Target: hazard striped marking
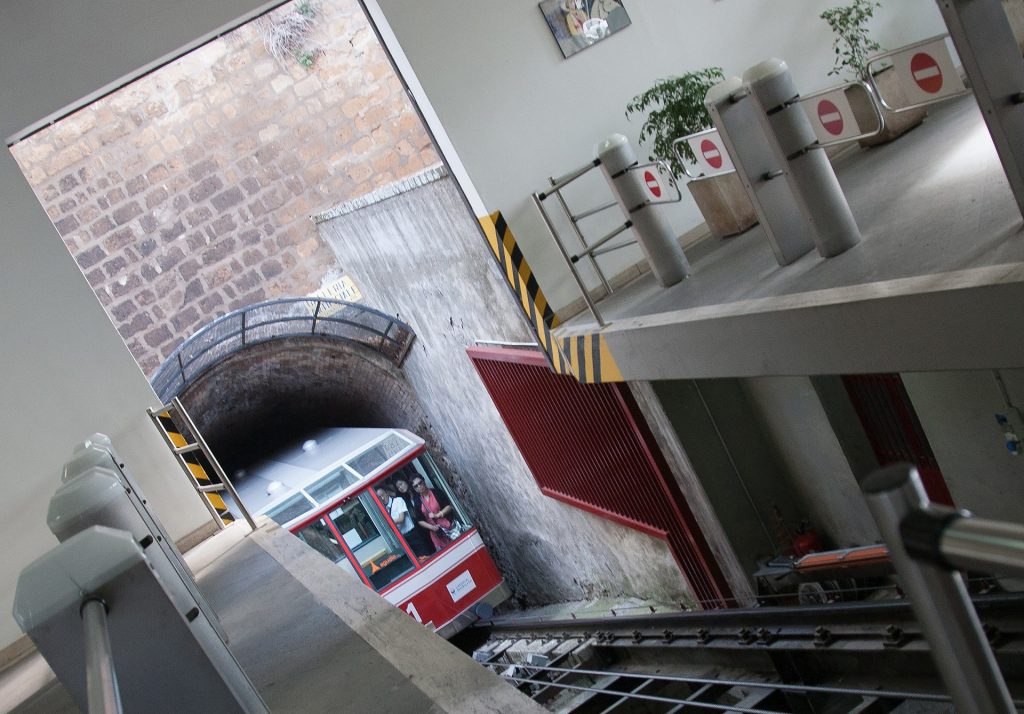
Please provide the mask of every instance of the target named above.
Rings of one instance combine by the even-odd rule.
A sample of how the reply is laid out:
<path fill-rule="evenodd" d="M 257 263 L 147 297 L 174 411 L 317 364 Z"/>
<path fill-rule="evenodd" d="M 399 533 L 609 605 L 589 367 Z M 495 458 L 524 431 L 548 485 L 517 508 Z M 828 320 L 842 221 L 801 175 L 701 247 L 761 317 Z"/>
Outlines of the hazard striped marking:
<path fill-rule="evenodd" d="M 220 483 L 215 471 L 209 461 L 201 450 L 197 450 L 177 455 L 192 476 L 200 486 L 210 485 Z M 176 449 L 191 445 L 176 424 L 169 411 L 165 411 L 157 415 L 158 422 Z M 235 519 L 221 495 L 215 492 L 201 493 L 213 507 L 222 521 L 226 525 L 233 523 Z"/>
<path fill-rule="evenodd" d="M 590 383 L 623 381 L 621 373 L 607 346 L 604 336 L 599 333 L 557 338 L 551 332 L 559 322 L 500 211 L 478 219 L 485 234 L 488 245 L 519 305 L 530 322 L 540 347 L 548 357 L 552 369 L 555 373 L 572 375 L 582 382 Z"/>

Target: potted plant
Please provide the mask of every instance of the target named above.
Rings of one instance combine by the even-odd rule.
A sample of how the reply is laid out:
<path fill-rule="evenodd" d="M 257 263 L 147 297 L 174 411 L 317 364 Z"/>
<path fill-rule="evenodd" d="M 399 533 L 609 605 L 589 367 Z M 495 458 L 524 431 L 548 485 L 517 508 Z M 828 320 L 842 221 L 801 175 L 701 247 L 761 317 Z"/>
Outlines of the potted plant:
<path fill-rule="evenodd" d="M 827 9 L 819 15 L 830 27 L 834 35 L 833 44 L 835 64 L 828 74 L 841 76 L 845 75 L 847 79 L 869 83 L 872 77 L 875 84 L 890 105 L 897 106 L 907 103 L 907 98 L 896 74 L 891 66 L 874 71 L 873 78 L 869 73 L 868 62 L 872 54 L 881 50 L 881 46 L 870 37 L 867 25 L 881 4 L 875 0 L 854 0 L 851 4 Z M 892 112 L 879 104 L 885 125 L 881 133 L 860 142 L 862 146 L 872 146 L 890 141 L 921 123 L 927 112 L 923 107 L 902 112 Z M 870 103 L 877 100 L 860 90 L 850 88 L 846 94 L 858 124 L 864 128 L 876 125 L 873 108 Z"/>
<path fill-rule="evenodd" d="M 677 139 L 712 127 L 712 122 L 703 102 L 708 89 L 724 79 L 723 70 L 717 67 L 711 67 L 678 76 L 660 80 L 647 90 L 633 98 L 626 106 L 626 117 L 636 114 L 647 116 L 640 131 L 640 141 L 649 143 L 652 147 L 651 160 L 662 159 L 670 165 L 676 180 L 683 180 L 685 174 L 673 150 L 673 142 Z M 756 213 L 735 171 L 730 173 L 690 180 L 687 185 L 712 234 L 723 237 L 740 233 L 757 223 Z M 691 148 L 684 142 L 680 148 L 689 160 L 694 160 Z"/>

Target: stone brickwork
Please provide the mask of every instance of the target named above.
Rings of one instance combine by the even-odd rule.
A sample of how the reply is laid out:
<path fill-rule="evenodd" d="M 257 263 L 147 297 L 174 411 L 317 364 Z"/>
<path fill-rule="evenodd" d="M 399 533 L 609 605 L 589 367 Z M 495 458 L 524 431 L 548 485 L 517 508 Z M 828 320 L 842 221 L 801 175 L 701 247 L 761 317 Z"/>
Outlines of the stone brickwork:
<path fill-rule="evenodd" d="M 429 139 L 356 0 L 324 0 L 317 4 L 312 40 L 319 49 L 311 68 L 294 61 L 279 63 L 268 54 L 254 25 L 247 25 L 146 76 L 14 146 L 12 152 L 66 244 L 144 371 L 150 375 L 181 341 L 219 315 L 264 299 L 309 294 L 342 272 L 308 216 L 391 183 L 439 161 Z"/>

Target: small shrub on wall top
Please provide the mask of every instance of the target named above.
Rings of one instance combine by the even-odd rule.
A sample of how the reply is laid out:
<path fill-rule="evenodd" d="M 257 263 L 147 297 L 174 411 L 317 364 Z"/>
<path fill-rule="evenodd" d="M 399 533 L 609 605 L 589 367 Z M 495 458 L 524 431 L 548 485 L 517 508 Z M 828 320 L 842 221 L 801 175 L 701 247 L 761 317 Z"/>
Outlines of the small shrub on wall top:
<path fill-rule="evenodd" d="M 835 53 L 834 66 L 829 72 L 829 76 L 840 75 L 845 71 L 853 75 L 852 79 L 868 81 L 867 61 L 871 55 L 882 48 L 879 44 L 870 38 L 867 23 L 873 17 L 875 8 L 881 8 L 881 3 L 870 0 L 854 0 L 853 4 L 827 9 L 819 16 L 828 23 L 834 35 L 833 48 Z"/>
<path fill-rule="evenodd" d="M 670 78 L 659 80 L 655 85 L 635 97 L 627 104 L 626 113 L 627 119 L 633 114 L 647 115 L 640 133 L 641 142 L 652 140 L 653 153 L 649 158 L 653 160 L 661 159 L 668 162 L 677 178 L 681 178 L 684 173 L 673 152 L 672 144 L 675 139 L 710 128 L 712 123 L 704 104 L 704 97 L 710 88 L 724 79 L 723 69 L 716 67 L 711 67 Z M 695 159 L 688 144 L 683 143 L 680 148 L 691 161 Z"/>

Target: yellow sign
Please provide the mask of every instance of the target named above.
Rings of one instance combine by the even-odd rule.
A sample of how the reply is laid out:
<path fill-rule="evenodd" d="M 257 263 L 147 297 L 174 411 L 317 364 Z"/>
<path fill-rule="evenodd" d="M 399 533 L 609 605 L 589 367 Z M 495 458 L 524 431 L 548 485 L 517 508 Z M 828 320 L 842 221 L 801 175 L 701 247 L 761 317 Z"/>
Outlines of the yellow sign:
<path fill-rule="evenodd" d="M 315 292 L 310 297 L 314 297 L 343 300 L 349 302 L 357 302 L 361 301 L 363 296 L 351 277 L 346 275 Z"/>

